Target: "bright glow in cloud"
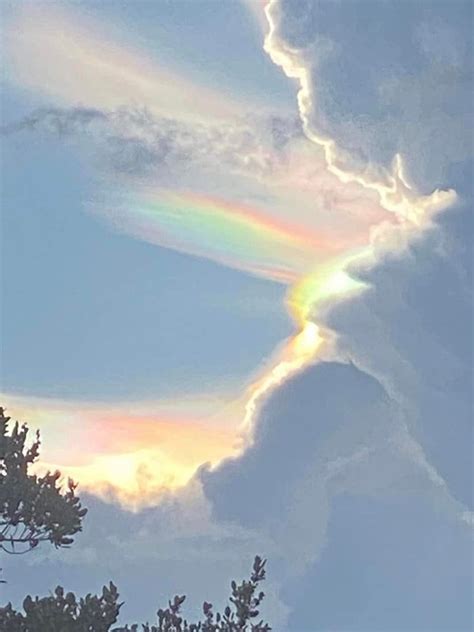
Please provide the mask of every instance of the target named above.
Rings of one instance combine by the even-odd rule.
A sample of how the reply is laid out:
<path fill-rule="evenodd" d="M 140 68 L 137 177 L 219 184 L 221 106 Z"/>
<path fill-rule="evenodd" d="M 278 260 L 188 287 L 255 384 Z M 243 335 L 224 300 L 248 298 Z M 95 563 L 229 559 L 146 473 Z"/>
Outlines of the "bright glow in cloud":
<path fill-rule="evenodd" d="M 238 442 L 234 428 L 243 412 L 239 404 L 225 405 L 220 398 L 196 398 L 175 402 L 127 403 L 111 405 L 1 395 L 10 416 L 27 422 L 32 430 L 39 428 L 45 441 L 41 451 L 41 462 L 36 468 L 40 471 L 60 469 L 62 474 L 80 482 L 80 487 L 104 498 L 112 496 L 126 506 L 135 507 L 154 504 L 163 493 L 185 485 L 191 478 L 199 466 L 206 462 L 216 464 L 225 457 L 238 451 Z"/>
<path fill-rule="evenodd" d="M 261 398 L 265 397 L 274 389 L 295 373 L 299 371 L 314 360 L 325 341 L 325 335 L 314 321 L 315 314 L 318 305 L 326 301 L 348 296 L 353 293 L 364 288 L 365 284 L 354 280 L 344 269 L 354 257 L 348 257 L 320 265 L 314 273 L 303 277 L 290 288 L 287 298 L 287 306 L 298 328 L 298 332 L 285 343 L 274 359 L 270 369 L 251 387 L 249 396 L 245 409 L 245 415 L 243 423 L 243 430 L 247 435 L 247 440 L 252 440 L 252 428 Z"/>

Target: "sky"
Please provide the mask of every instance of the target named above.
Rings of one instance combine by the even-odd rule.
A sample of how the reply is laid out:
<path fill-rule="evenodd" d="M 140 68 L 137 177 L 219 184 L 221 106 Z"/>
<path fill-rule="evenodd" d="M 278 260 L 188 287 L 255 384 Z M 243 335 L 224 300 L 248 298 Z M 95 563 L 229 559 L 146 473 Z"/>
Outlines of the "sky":
<path fill-rule="evenodd" d="M 29 592 L 43 593 L 47 583 L 86 593 L 113 578 L 125 601 L 123 620 L 151 618 L 157 605 L 173 593 L 189 593 L 191 612 L 205 599 L 223 600 L 231 577 L 244 576 L 255 553 L 269 557 L 266 611 L 274 629 L 290 632 L 325 630 L 468 630 L 472 628 L 472 153 L 472 3 L 450 2 L 271 0 L 92 2 L 26 2 L 3 0 L 2 8 L 2 311 L 1 393 L 9 414 L 42 431 L 42 456 L 37 470 L 57 468 L 76 480 L 90 510 L 75 547 L 65 552 L 35 551 L 29 558 Z M 5 598 L 18 601 L 26 589 L 16 562 L 5 562 Z"/>

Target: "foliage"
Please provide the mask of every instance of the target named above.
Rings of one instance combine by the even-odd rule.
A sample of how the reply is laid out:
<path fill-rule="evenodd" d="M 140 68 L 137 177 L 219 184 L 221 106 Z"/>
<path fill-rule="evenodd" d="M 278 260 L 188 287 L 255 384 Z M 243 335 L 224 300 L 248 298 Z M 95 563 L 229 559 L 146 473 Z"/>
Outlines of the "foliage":
<path fill-rule="evenodd" d="M 58 586 L 52 596 L 33 599 L 28 595 L 23 602 L 24 614 L 14 610 L 10 603 L 4 608 L 0 608 L 0 629 L 6 632 L 108 632 L 112 624 L 116 622 L 121 604 L 118 601 L 118 592 L 114 584 L 110 583 L 109 587 L 104 587 L 100 597 L 88 595 L 78 601 L 73 593 L 64 594 L 64 589 Z"/>
<path fill-rule="evenodd" d="M 218 613 L 214 614 L 212 604 L 204 602 L 203 607 L 204 620 L 194 623 L 188 623 L 180 614 L 180 610 L 185 598 L 184 596 L 177 596 L 168 604 L 168 608 L 158 610 L 157 614 L 158 620 L 157 625 L 146 624 L 141 626 L 142 632 L 268 632 L 272 629 L 261 620 L 257 623 L 252 622 L 259 614 L 258 608 L 264 597 L 264 592 L 257 592 L 260 582 L 265 579 L 265 567 L 266 561 L 257 556 L 254 561 L 250 580 L 237 585 L 233 580 L 231 586 L 232 591 L 230 599 L 232 606 L 227 606 L 222 614 Z M 116 628 L 114 632 L 138 632 L 138 625 L 123 628 Z"/>
<path fill-rule="evenodd" d="M 68 480 L 67 489 L 63 490 L 60 480 L 60 472 L 49 472 L 42 476 L 29 473 L 29 468 L 37 461 L 39 454 L 40 438 L 38 432 L 31 446 L 27 448 L 28 428 L 26 424 L 15 423 L 11 432 L 9 432 L 10 417 L 5 416 L 4 409 L 0 407 L 0 548 L 9 553 L 25 553 L 44 541 L 49 541 L 56 547 L 68 547 L 73 541 L 72 536 L 81 530 L 82 520 L 87 511 L 81 504 L 75 492 L 76 486 L 72 480 Z"/>
<path fill-rule="evenodd" d="M 108 632 L 116 621 L 122 604 L 118 602 L 119 595 L 114 584 L 110 583 L 109 587 L 104 587 L 100 597 L 88 595 L 78 601 L 73 593 L 64 594 L 63 588 L 57 587 L 53 596 L 32 599 L 29 595 L 23 602 L 24 613 L 18 612 L 9 604 L 0 610 L 0 629 L 5 632 Z M 212 604 L 205 602 L 203 606 L 204 619 L 195 623 L 190 623 L 181 617 L 180 610 L 185 600 L 185 596 L 175 596 L 166 609 L 158 609 L 156 625 L 143 624 L 114 628 L 111 632 L 159 632 L 270 632 L 271 628 L 264 621 L 254 622 L 259 614 L 259 606 L 264 596 L 263 592 L 257 592 L 260 583 L 265 577 L 265 561 L 256 556 L 250 579 L 239 584 L 232 580 L 231 606 L 226 607 L 223 614 L 219 613 L 214 614 Z"/>

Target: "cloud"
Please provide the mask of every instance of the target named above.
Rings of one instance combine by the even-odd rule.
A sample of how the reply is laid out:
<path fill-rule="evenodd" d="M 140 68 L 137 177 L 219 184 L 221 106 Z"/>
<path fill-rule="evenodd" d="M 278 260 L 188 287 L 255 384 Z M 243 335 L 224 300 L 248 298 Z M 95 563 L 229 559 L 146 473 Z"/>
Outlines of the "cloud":
<path fill-rule="evenodd" d="M 317 537 L 317 524 L 324 524 L 330 497 L 343 492 L 381 496 L 404 493 L 409 478 L 411 493 L 442 498 L 449 515 L 459 515 L 463 506 L 451 498 L 443 480 L 423 459 L 423 452 L 407 431 L 403 409 L 398 402 L 390 397 L 380 383 L 354 365 L 327 362 L 317 364 L 289 380 L 273 392 L 259 413 L 252 444 L 242 456 L 225 461 L 213 472 L 202 471 L 201 475 L 206 493 L 212 501 L 216 518 L 262 530 L 278 540 L 281 550 L 286 552 L 289 564 L 306 564 L 324 543 L 324 531 Z M 285 520 L 279 519 L 281 507 L 285 507 Z M 306 541 L 301 532 L 308 529 Z"/>
<path fill-rule="evenodd" d="M 472 574 L 468 552 L 471 548 L 472 534 L 460 524 L 454 524 L 439 514 L 436 508 L 422 499 L 396 498 L 385 500 L 370 497 L 342 495 L 335 500 L 328 529 L 328 541 L 320 558 L 304 575 L 289 582 L 282 595 L 283 600 L 293 606 L 285 630 L 358 630 L 362 631 L 437 630 L 468 630 L 471 623 L 471 600 Z"/>
<path fill-rule="evenodd" d="M 202 472 L 201 477 L 216 520 L 230 521 L 265 534 L 279 553 L 280 598 L 290 609 L 286 630 L 328 629 L 468 629 L 470 618 L 470 601 L 472 532 L 464 513 L 472 504 L 472 392 L 472 294 L 467 280 L 472 263 L 469 257 L 470 232 L 458 230 L 468 222 L 469 207 L 461 205 L 439 220 L 441 224 L 411 243 L 401 252 L 384 253 L 373 267 L 353 271 L 373 288 L 318 315 L 318 319 L 337 333 L 337 355 L 347 363 L 320 362 L 284 383 L 267 398 L 255 420 L 253 443 L 242 456 L 222 463 L 214 473 Z M 436 595 L 444 595 L 435 607 L 420 608 L 420 604 L 436 602 Z"/>
<path fill-rule="evenodd" d="M 102 109 L 77 106 L 68 108 L 48 107 L 40 108 L 21 120 L 3 126 L 2 133 L 8 135 L 26 131 L 58 134 L 64 137 L 88 138 L 102 144 L 102 149 L 109 158 L 109 166 L 119 173 L 144 177 L 158 167 L 177 168 L 195 163 L 210 167 L 224 164 L 229 168 L 249 174 L 269 173 L 277 166 L 272 163 L 284 159 L 283 150 L 292 140 L 302 136 L 297 121 L 275 115 L 268 115 L 252 121 L 242 115 L 226 122 L 188 122 L 167 116 L 158 116 L 150 110 L 148 104 L 132 107 L 123 105 L 113 109 Z"/>
<path fill-rule="evenodd" d="M 2 394 L 2 402 L 11 417 L 27 423 L 33 432 L 39 428 L 44 443 L 37 471 L 60 470 L 63 476 L 72 478 L 80 483 L 80 489 L 134 510 L 155 504 L 172 490 L 185 486 L 203 463 L 214 464 L 240 449 L 241 443 L 238 434 L 238 428 L 243 412 L 243 402 L 226 403 L 233 398 L 229 392 L 184 397 L 179 401 L 132 401 L 113 404 L 81 401 L 68 401 Z"/>
<path fill-rule="evenodd" d="M 468 582 L 471 573 L 467 561 L 471 535 L 462 515 L 464 506 L 454 499 L 442 478 L 427 461 L 420 446 L 408 431 L 403 407 L 386 392 L 379 382 L 353 365 L 328 362 L 318 364 L 288 381 L 271 395 L 260 412 L 253 444 L 242 457 L 224 462 L 214 473 L 202 472 L 204 490 L 211 503 L 215 519 L 256 530 L 273 543 L 280 597 L 290 610 L 287 630 L 325 629 L 332 624 L 337 629 L 411 629 L 432 623 L 436 617 L 432 610 L 422 613 L 416 604 L 432 600 L 439 589 L 447 595 L 441 620 L 469 621 L 469 590 L 456 594 L 451 589 L 453 578 L 461 576 Z M 414 571 L 420 579 L 413 592 L 406 587 Z M 441 558 L 453 561 L 443 571 Z M 433 572 L 437 580 L 422 582 L 421 577 L 428 579 Z M 396 603 L 398 615 L 389 614 Z M 344 597 L 335 589 L 340 586 Z"/>
<path fill-rule="evenodd" d="M 428 462 L 438 471 L 450 489 L 450 493 L 468 506 L 472 507 L 471 451 L 472 429 L 472 394 L 470 386 L 472 373 L 472 288 L 469 280 L 472 272 L 468 231 L 462 236 L 459 232 L 459 225 L 470 226 L 469 206 L 464 202 L 444 218 L 441 223 L 422 239 L 410 245 L 404 255 L 393 253 L 382 258 L 374 269 L 362 273 L 362 278 L 373 288 L 362 297 L 353 299 L 350 304 L 334 307 L 328 311 L 326 324 L 338 331 L 338 347 L 343 355 L 353 358 L 357 365 L 376 377 L 403 406 L 409 430 L 423 448 Z"/>
<path fill-rule="evenodd" d="M 472 156 L 472 143 L 463 130 L 469 128 L 472 115 L 472 53 L 471 10 L 468 2 L 459 1 L 454 9 L 447 3 L 438 3 L 436 9 L 424 3 L 406 3 L 366 1 L 362 12 L 356 2 L 343 7 L 341 3 L 279 0 L 268 3 L 267 10 L 275 29 L 266 46 L 270 50 L 285 47 L 292 58 L 297 76 L 299 67 L 306 73 L 308 96 L 300 99 L 309 128 L 322 137 L 335 139 L 340 151 L 338 159 L 348 166 L 374 164 L 388 168 L 396 152 L 402 154 L 411 178 L 422 191 L 449 185 L 446 176 L 451 166 Z"/>
<path fill-rule="evenodd" d="M 115 33 L 111 38 L 111 30 L 88 17 L 84 11 L 74 9 L 71 5 L 62 7 L 58 4 L 37 6 L 30 4 L 17 7 L 7 16 L 4 43 L 5 58 L 7 70 L 4 76 L 7 82 L 21 85 L 45 99 L 57 101 L 64 106 L 80 104 L 88 108 L 111 109 L 121 105 L 133 106 L 138 103 L 147 103 L 154 114 L 164 116 L 171 112 L 179 119 L 197 121 L 211 117 L 219 121 L 235 118 L 241 111 L 239 100 L 222 93 L 219 89 L 200 85 L 189 76 L 157 60 L 155 55 L 127 43 L 127 35 Z"/>

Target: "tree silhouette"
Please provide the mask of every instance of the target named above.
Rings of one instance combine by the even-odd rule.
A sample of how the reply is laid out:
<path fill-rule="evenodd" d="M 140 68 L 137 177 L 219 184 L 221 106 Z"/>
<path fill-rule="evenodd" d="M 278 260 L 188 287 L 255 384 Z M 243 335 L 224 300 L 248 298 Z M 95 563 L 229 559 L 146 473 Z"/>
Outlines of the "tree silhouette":
<path fill-rule="evenodd" d="M 75 492 L 77 486 L 69 478 L 65 491 L 62 486 L 60 472 L 49 472 L 42 476 L 29 473 L 30 466 L 36 462 L 39 455 L 40 439 L 39 432 L 31 445 L 27 447 L 28 429 L 27 424 L 14 423 L 12 431 L 9 432 L 10 417 L 6 417 L 4 409 L 0 407 L 0 548 L 7 553 L 16 554 L 24 553 L 34 548 L 41 542 L 49 541 L 56 547 L 68 547 L 73 541 L 73 535 L 81 531 L 83 518 L 87 511 L 81 504 Z"/>
<path fill-rule="evenodd" d="M 25 598 L 23 605 L 24 613 L 17 612 L 10 603 L 5 607 L 0 609 L 0 630 L 7 632 L 108 632 L 117 619 L 121 604 L 118 601 L 118 593 L 116 588 L 111 582 L 109 587 L 104 587 L 101 596 L 88 595 L 84 598 L 77 600 L 75 595 L 70 592 L 65 594 L 63 588 L 58 586 L 52 596 L 32 599 L 29 595 Z"/>

